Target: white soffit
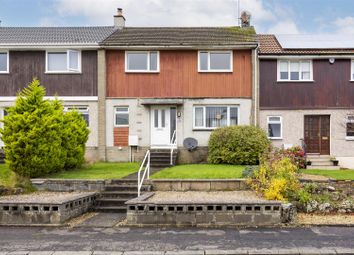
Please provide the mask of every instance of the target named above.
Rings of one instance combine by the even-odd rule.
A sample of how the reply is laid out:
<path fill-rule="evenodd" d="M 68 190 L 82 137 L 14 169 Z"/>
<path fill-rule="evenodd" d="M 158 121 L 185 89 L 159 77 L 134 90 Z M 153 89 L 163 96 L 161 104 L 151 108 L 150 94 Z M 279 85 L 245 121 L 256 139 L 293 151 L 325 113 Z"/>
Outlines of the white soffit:
<path fill-rule="evenodd" d="M 354 49 L 354 35 L 276 35 L 276 37 L 283 49 Z"/>

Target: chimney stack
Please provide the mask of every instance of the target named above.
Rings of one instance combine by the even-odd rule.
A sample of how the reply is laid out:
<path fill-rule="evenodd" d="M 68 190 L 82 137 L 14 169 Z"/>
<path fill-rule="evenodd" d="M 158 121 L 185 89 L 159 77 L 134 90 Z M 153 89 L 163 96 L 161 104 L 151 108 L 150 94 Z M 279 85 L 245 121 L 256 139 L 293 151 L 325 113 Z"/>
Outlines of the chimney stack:
<path fill-rule="evenodd" d="M 115 15 L 114 16 L 114 27 L 119 29 L 123 29 L 125 26 L 125 20 L 126 20 L 124 16 L 123 15 L 123 10 L 122 8 L 118 8 L 117 10 L 117 14 Z"/>
<path fill-rule="evenodd" d="M 250 27 L 251 15 L 248 11 L 243 11 L 241 14 L 241 18 L 240 16 L 241 22 L 241 27 Z"/>

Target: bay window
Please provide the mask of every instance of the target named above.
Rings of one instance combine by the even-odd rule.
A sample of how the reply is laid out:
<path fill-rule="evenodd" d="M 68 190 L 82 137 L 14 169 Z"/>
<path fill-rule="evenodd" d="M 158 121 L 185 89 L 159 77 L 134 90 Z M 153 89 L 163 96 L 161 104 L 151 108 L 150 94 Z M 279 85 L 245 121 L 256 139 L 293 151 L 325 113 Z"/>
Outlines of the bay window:
<path fill-rule="evenodd" d="M 195 129 L 214 129 L 220 127 L 235 125 L 238 125 L 238 121 L 239 115 L 237 106 L 194 106 L 194 121 L 193 125 Z"/>
<path fill-rule="evenodd" d="M 66 51 L 47 51 L 46 56 L 46 72 L 49 73 L 80 73 L 81 71 L 81 52 L 76 50 L 68 50 Z"/>
<path fill-rule="evenodd" d="M 310 60 L 279 60 L 278 63 L 278 81 L 312 81 L 313 77 L 312 65 L 312 61 Z"/>

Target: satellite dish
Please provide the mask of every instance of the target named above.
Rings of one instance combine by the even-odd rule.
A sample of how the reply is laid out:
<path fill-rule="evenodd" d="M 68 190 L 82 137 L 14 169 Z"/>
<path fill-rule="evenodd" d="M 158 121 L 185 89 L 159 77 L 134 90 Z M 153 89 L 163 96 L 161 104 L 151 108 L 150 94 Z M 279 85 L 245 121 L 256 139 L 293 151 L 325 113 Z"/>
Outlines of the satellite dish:
<path fill-rule="evenodd" d="M 183 146 L 187 149 L 189 150 L 187 151 L 192 151 L 196 149 L 198 145 L 198 141 L 194 138 L 188 137 L 190 138 L 185 138 L 183 142 Z"/>

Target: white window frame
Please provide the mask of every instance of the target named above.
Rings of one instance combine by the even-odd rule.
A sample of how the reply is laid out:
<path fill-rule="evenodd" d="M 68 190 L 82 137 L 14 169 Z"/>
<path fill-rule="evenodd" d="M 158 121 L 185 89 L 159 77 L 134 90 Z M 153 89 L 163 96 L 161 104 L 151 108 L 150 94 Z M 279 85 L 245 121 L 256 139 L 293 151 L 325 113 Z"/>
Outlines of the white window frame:
<path fill-rule="evenodd" d="M 345 135 L 346 135 L 345 139 L 348 140 L 354 140 L 354 136 L 348 136 L 347 133 L 347 124 L 350 123 L 354 123 L 354 120 L 349 120 L 348 116 L 349 117 L 350 116 L 354 117 L 354 114 L 349 114 L 346 116 L 345 131 Z"/>
<path fill-rule="evenodd" d="M 313 60 L 311 59 L 278 59 L 277 62 L 277 82 L 313 82 Z M 291 70 L 290 63 L 293 62 L 298 62 L 299 64 L 299 80 L 291 80 Z M 302 67 L 301 63 L 303 62 L 307 62 L 309 61 L 310 63 L 310 78 L 308 79 L 301 79 Z M 287 62 L 288 64 L 288 79 L 281 79 L 280 72 L 280 63 L 283 62 Z"/>
<path fill-rule="evenodd" d="M 158 51 L 125 51 L 125 72 L 128 73 L 159 73 L 160 71 L 160 52 Z M 147 54 L 147 69 L 145 70 L 129 70 L 128 67 L 128 54 L 133 54 L 136 53 L 143 53 Z M 156 52 L 157 54 L 157 70 L 150 70 L 150 54 Z"/>
<path fill-rule="evenodd" d="M 91 120 L 90 115 L 89 106 L 85 105 L 67 105 L 69 106 L 64 106 L 64 112 L 68 112 L 72 110 L 76 110 L 80 113 L 83 114 L 87 113 L 89 117 L 88 120 L 87 127 L 91 126 L 90 125 Z M 86 123 L 86 120 L 85 121 Z"/>
<path fill-rule="evenodd" d="M 9 74 L 9 65 L 10 61 L 9 60 L 9 51 L 7 50 L 0 50 L 0 53 L 6 53 L 7 57 L 7 70 L 3 71 L 0 70 L 0 74 Z"/>
<path fill-rule="evenodd" d="M 272 115 L 274 116 L 267 116 L 267 133 L 268 139 L 273 140 L 279 140 L 283 139 L 283 120 L 282 116 L 278 116 Z M 270 137 L 269 134 L 269 124 L 280 124 L 280 137 Z M 270 118 L 279 118 L 279 121 L 271 121 Z"/>
<path fill-rule="evenodd" d="M 353 78 L 354 74 L 354 59 L 351 59 L 351 68 L 350 81 L 354 82 L 354 76 Z"/>
<path fill-rule="evenodd" d="M 240 125 L 240 106 L 238 105 L 194 105 L 193 108 L 193 129 L 196 130 L 213 130 L 218 128 L 220 127 L 206 127 L 206 108 L 209 107 L 226 107 L 227 109 L 227 122 L 226 126 L 230 126 L 230 108 L 237 108 L 237 125 Z M 203 126 L 195 126 L 196 108 L 203 108 Z"/>
<path fill-rule="evenodd" d="M 5 110 L 6 112 L 7 107 L 2 107 L 4 108 L 0 108 L 0 120 L 4 120 L 5 114 Z M 0 147 L 1 149 L 4 145 L 4 143 L 1 139 L 1 134 L 0 137 Z M 4 127 L 4 123 L 2 122 L 0 122 L 0 127 L 2 128 Z"/>
<path fill-rule="evenodd" d="M 45 70 L 46 68 L 45 73 L 48 74 L 81 74 L 82 72 L 82 57 L 81 50 L 75 50 L 71 49 L 65 50 L 60 49 L 58 50 L 48 50 L 46 51 Z M 67 57 L 67 61 L 66 66 L 67 66 L 67 70 L 61 71 L 52 71 L 48 70 L 49 63 L 48 60 L 48 54 L 50 54 L 51 53 L 66 53 Z M 70 57 L 69 59 L 70 52 L 78 52 L 78 69 L 71 69 L 70 66 Z"/>
<path fill-rule="evenodd" d="M 130 116 L 129 112 L 129 106 L 119 105 L 120 106 L 115 106 L 114 109 L 114 127 L 129 127 L 130 119 L 129 120 Z M 126 125 L 121 125 L 116 123 L 116 115 L 118 114 L 127 114 L 128 116 L 128 124 Z M 118 111 L 118 108 L 127 108 L 127 111 Z"/>
<path fill-rule="evenodd" d="M 229 72 L 233 73 L 233 52 L 232 50 L 226 51 L 215 51 L 201 50 L 199 51 L 198 52 L 198 72 L 204 73 L 213 72 L 224 72 L 222 73 Z M 210 54 L 212 53 L 229 53 L 230 55 L 230 69 L 210 69 Z M 208 69 L 206 70 L 201 70 L 200 65 L 200 54 L 202 53 L 208 53 L 208 61 L 207 66 L 208 64 Z"/>

